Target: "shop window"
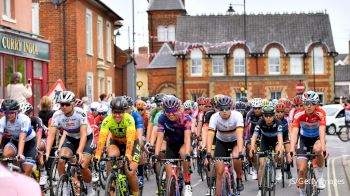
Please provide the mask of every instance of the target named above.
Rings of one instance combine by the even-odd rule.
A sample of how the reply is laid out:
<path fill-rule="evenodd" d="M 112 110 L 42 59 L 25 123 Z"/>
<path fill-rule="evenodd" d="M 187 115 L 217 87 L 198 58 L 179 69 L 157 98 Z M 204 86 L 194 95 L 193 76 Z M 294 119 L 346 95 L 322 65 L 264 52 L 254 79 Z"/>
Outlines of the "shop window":
<path fill-rule="evenodd" d="M 8 86 L 6 85 L 10 84 L 11 78 L 14 72 L 14 58 L 10 56 L 5 56 L 4 59 L 5 75 L 5 85 Z"/>
<path fill-rule="evenodd" d="M 34 78 L 38 78 L 42 79 L 43 78 L 42 67 L 42 63 L 37 61 L 34 61 L 33 70 L 34 68 Z"/>
<path fill-rule="evenodd" d="M 281 97 L 281 92 L 271 92 L 271 99 L 280 99 Z"/>
<path fill-rule="evenodd" d="M 22 74 L 22 78 L 21 83 L 23 83 L 23 84 L 27 82 L 25 82 L 26 76 L 25 72 L 26 68 L 25 70 L 26 66 L 26 62 L 25 59 L 16 59 L 16 72 L 20 72 Z"/>

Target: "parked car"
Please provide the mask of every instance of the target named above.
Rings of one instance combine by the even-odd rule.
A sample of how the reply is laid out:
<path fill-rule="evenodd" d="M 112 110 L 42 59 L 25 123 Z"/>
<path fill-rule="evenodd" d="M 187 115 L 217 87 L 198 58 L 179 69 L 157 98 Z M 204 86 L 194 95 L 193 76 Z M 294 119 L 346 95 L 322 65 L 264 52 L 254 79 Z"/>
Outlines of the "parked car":
<path fill-rule="evenodd" d="M 343 106 L 339 104 L 332 104 L 328 105 L 322 106 L 326 113 L 326 125 L 327 129 L 326 130 L 327 134 L 333 135 L 334 134 L 340 130 L 339 126 L 345 126 L 345 114 Z"/>

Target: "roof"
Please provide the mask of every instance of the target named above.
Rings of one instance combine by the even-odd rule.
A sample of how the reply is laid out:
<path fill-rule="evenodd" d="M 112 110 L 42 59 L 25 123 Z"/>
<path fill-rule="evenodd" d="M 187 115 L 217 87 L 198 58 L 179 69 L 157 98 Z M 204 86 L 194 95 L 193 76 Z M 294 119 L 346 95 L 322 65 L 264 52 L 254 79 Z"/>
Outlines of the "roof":
<path fill-rule="evenodd" d="M 141 69 L 146 68 L 149 64 L 148 54 L 136 54 L 135 59 L 136 63 L 136 67 L 137 69 Z"/>
<path fill-rule="evenodd" d="M 263 53 L 264 48 L 270 43 L 279 43 L 284 47 L 287 53 L 304 53 L 311 43 L 313 37 L 314 42 L 321 40 L 328 48 L 329 52 L 335 52 L 335 50 L 330 22 L 328 14 L 320 13 L 312 14 L 258 14 L 246 15 L 246 34 L 247 46 L 251 53 Z M 220 15 L 216 16 L 212 15 L 210 16 L 177 16 L 176 38 L 175 51 L 183 53 L 185 49 L 189 47 L 189 43 L 198 43 L 203 44 L 208 53 L 228 53 L 229 49 L 232 45 L 227 44 L 223 46 L 222 43 L 226 43 L 232 41 L 244 41 L 244 15 Z M 221 43 L 220 47 L 215 47 L 214 43 Z"/>
<path fill-rule="evenodd" d="M 89 2 L 90 2 L 99 8 L 103 9 L 108 12 L 106 14 L 111 17 L 115 19 L 116 20 L 123 20 L 123 18 L 122 18 L 115 12 L 109 7 L 104 3 L 103 4 L 102 0 L 89 0 Z"/>
<path fill-rule="evenodd" d="M 177 64 L 177 59 L 174 55 L 173 57 L 173 51 L 167 43 L 164 43 L 159 51 L 148 67 L 148 69 L 159 68 L 175 68 Z"/>
<path fill-rule="evenodd" d="M 148 11 L 163 10 L 185 10 L 185 7 L 182 1 L 183 0 L 150 0 L 149 7 L 148 6 Z"/>
<path fill-rule="evenodd" d="M 336 82 L 341 81 L 350 81 L 350 66 L 349 64 L 347 65 L 341 65 L 335 66 L 335 80 Z"/>
<path fill-rule="evenodd" d="M 344 61 L 348 54 L 339 54 L 335 57 L 334 61 L 335 59 L 335 62 L 340 61 L 338 60 Z"/>

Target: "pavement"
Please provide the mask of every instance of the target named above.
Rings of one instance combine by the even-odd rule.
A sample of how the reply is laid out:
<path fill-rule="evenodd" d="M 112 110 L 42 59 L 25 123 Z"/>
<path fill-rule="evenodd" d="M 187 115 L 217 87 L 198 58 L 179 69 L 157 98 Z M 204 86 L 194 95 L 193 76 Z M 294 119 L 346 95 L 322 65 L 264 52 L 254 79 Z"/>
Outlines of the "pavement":
<path fill-rule="evenodd" d="M 349 190 L 350 192 L 350 156 L 342 156 L 342 163 L 345 174 L 346 179 L 348 183 Z"/>

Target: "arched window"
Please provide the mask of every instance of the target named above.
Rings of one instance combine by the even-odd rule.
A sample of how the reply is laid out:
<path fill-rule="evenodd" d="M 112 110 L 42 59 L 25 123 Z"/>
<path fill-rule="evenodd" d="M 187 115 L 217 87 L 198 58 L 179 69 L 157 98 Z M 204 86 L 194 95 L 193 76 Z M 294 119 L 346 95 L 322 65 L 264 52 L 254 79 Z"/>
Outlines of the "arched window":
<path fill-rule="evenodd" d="M 245 51 L 243 49 L 239 48 L 240 49 L 235 49 L 233 57 L 234 63 L 234 75 L 244 75 L 245 73 Z"/>
<path fill-rule="evenodd" d="M 163 26 L 158 26 L 157 29 L 157 33 L 158 41 L 165 41 L 165 27 Z"/>
<path fill-rule="evenodd" d="M 313 60 L 312 60 L 314 64 L 315 72 L 315 74 L 324 74 L 324 63 L 323 54 L 323 50 L 321 46 L 320 46 L 313 48 Z"/>
<path fill-rule="evenodd" d="M 268 53 L 269 63 L 269 74 L 273 75 L 276 74 L 280 74 L 280 51 L 276 48 L 271 48 Z"/>
<path fill-rule="evenodd" d="M 193 49 L 191 53 L 191 76 L 202 76 L 202 53 L 200 49 Z"/>
<path fill-rule="evenodd" d="M 175 26 L 173 25 L 171 25 L 167 27 L 168 34 L 168 38 L 167 41 L 175 41 Z"/>

